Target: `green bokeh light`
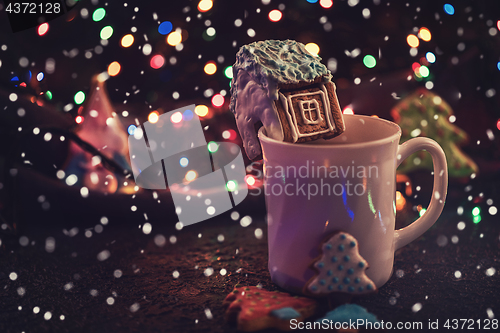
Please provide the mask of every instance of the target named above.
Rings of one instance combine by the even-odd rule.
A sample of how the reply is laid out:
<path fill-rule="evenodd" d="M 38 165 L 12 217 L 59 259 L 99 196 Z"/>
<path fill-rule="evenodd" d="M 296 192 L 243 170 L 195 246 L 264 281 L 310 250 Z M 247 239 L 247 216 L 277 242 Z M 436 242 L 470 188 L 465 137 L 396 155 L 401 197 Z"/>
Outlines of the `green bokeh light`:
<path fill-rule="evenodd" d="M 425 214 L 426 210 L 427 209 L 423 208 L 419 211 L 419 216 L 423 216 Z"/>
<path fill-rule="evenodd" d="M 53 95 L 51 91 L 49 90 L 47 91 L 46 91 L 45 95 L 48 100 L 51 100 L 53 97 Z"/>
<path fill-rule="evenodd" d="M 100 34 L 100 38 L 104 40 L 106 40 L 110 38 L 113 34 L 113 28 L 110 26 L 106 26 L 101 30 Z"/>
<path fill-rule="evenodd" d="M 229 66 L 225 68 L 224 72 L 225 76 L 229 79 L 232 79 L 233 77 L 233 73 L 232 66 Z"/>
<path fill-rule="evenodd" d="M 97 22 L 102 20 L 105 17 L 106 13 L 105 9 L 103 8 L 99 8 L 95 10 L 92 16 L 93 21 Z"/>
<path fill-rule="evenodd" d="M 376 58 L 371 55 L 366 55 L 363 59 L 363 64 L 368 68 L 372 68 L 376 66 Z"/>
<path fill-rule="evenodd" d="M 79 105 L 83 103 L 85 101 L 85 97 L 86 97 L 84 92 L 83 91 L 79 91 L 74 95 L 74 99 L 75 103 Z"/>
<path fill-rule="evenodd" d="M 482 219 L 480 215 L 477 215 L 473 217 L 473 221 L 476 225 L 477 224 L 482 221 L 480 220 Z"/>
<path fill-rule="evenodd" d="M 421 66 L 420 66 L 419 70 L 419 74 L 423 77 L 425 78 L 429 76 L 430 72 L 428 67 L 423 65 Z"/>
<path fill-rule="evenodd" d="M 477 216 L 479 215 L 481 211 L 479 207 L 477 207 L 477 206 L 473 208 L 472 212 L 473 216 Z"/>
<path fill-rule="evenodd" d="M 231 180 L 227 182 L 226 187 L 228 191 L 232 192 L 236 190 L 237 190 L 238 186 L 238 184 L 235 180 Z"/>
<path fill-rule="evenodd" d="M 210 153 L 214 153 L 218 151 L 219 146 L 216 142 L 212 141 L 210 142 L 209 142 L 207 146 Z"/>

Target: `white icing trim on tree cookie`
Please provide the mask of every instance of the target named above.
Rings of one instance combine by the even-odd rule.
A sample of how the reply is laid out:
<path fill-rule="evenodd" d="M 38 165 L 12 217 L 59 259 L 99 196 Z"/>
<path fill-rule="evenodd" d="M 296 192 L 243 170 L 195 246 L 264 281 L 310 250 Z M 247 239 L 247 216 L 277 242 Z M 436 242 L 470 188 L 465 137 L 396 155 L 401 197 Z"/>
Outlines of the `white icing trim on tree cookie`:
<path fill-rule="evenodd" d="M 365 271 L 368 267 L 368 263 L 359 253 L 357 240 L 351 235 L 345 232 L 341 232 L 334 235 L 326 242 L 322 246 L 322 256 L 314 263 L 314 267 L 318 272 L 315 277 L 310 280 L 306 287 L 308 292 L 317 296 L 329 294 L 333 292 L 343 292 L 353 294 L 363 294 L 373 292 L 376 288 L 374 283 L 366 276 Z"/>

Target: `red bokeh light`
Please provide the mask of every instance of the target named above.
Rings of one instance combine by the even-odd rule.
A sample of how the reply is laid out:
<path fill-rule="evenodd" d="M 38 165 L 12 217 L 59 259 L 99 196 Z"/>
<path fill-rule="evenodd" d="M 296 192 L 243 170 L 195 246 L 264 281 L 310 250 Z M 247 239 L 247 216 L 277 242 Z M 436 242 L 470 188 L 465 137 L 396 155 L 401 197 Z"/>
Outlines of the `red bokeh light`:
<path fill-rule="evenodd" d="M 162 67 L 164 65 L 165 61 L 164 57 L 160 55 L 156 55 L 151 58 L 150 65 L 153 69 L 158 69 Z"/>
<path fill-rule="evenodd" d="M 217 94 L 213 96 L 211 101 L 213 105 L 213 106 L 217 107 L 221 107 L 224 103 L 224 98 L 221 94 Z"/>

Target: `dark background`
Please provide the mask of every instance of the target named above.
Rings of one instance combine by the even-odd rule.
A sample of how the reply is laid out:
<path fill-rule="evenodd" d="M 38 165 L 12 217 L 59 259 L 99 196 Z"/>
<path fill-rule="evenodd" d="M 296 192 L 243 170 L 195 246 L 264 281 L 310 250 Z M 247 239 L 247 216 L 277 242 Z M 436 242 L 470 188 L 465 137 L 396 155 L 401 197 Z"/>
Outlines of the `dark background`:
<path fill-rule="evenodd" d="M 152 109 L 163 113 L 192 103 L 210 106 L 209 116 L 201 118 L 207 140 L 224 141 L 222 131 L 236 128 L 233 117 L 228 109 L 230 80 L 224 76 L 224 68 L 233 64 L 235 54 L 241 45 L 264 39 L 291 39 L 318 44 L 324 64 L 330 64 L 342 108 L 350 105 L 356 114 L 376 115 L 391 120 L 390 111 L 400 99 L 432 80 L 432 91 L 448 102 L 454 110 L 456 125 L 467 132 L 470 140 L 461 148 L 480 166 L 475 178 L 451 179 L 445 211 L 434 227 L 421 238 L 396 253 L 394 277 L 375 295 L 353 300 L 386 321 L 422 321 L 458 318 L 487 319 L 500 314 L 498 273 L 500 240 L 499 214 L 491 214 L 490 206 L 498 206 L 500 178 L 499 124 L 500 118 L 500 32 L 497 26 L 500 18 L 500 4 L 496 1 L 448 1 L 456 8 L 453 16 L 443 12 L 444 1 L 358 1 L 335 1 L 329 10 L 305 0 L 261 1 L 214 1 L 213 9 L 201 14 L 196 8 L 198 1 L 144 1 L 80 1 L 71 11 L 49 22 L 49 33 L 39 37 L 35 27 L 13 33 L 4 5 L 0 6 L 0 332 L 143 332 L 231 331 L 235 328 L 225 322 L 222 301 L 237 282 L 277 289 L 268 276 L 264 196 L 249 195 L 235 210 L 254 219 L 246 229 L 230 218 L 230 212 L 178 231 L 174 227 L 177 220 L 168 192 L 159 193 L 161 204 L 147 190 L 136 196 L 93 192 L 84 200 L 77 189 L 64 185 L 54 174 L 66 162 L 68 142 L 46 141 L 31 132 L 34 127 L 75 131 L 78 108 L 73 99 L 77 91 L 90 92 L 91 77 L 104 71 L 113 60 L 121 63 L 121 73 L 107 81 L 108 94 L 125 128 L 131 124 L 145 122 Z M 422 187 L 417 197 L 407 197 L 407 207 L 398 213 L 397 226 L 406 225 L 417 217 L 416 206 L 427 207 L 432 177 L 427 170 L 409 173 L 413 188 Z M 161 21 L 171 21 L 174 28 L 182 28 L 183 50 L 176 51 L 157 30 Z M 410 66 L 430 51 L 436 55 L 436 62 L 429 65 L 430 77 L 417 81 Z M 411 56 L 406 37 L 423 26 L 433 34 L 430 42 L 420 41 L 417 57 Z M 214 107 L 204 93 L 208 89 L 227 94 L 223 107 Z M 99 31 L 109 24 L 115 31 L 104 47 L 101 43 Z M 151 57 L 160 53 L 167 61 L 161 69 L 152 69 L 149 64 Z M 268 20 L 268 12 L 283 5 L 283 18 L 275 23 Z M 129 49 L 119 46 L 122 35 L 133 33 L 135 42 Z M 202 70 L 208 61 L 216 61 L 219 70 L 211 77 Z M 376 56 L 377 65 L 369 70 L 361 61 L 367 53 Z M 98 7 L 106 8 L 106 17 L 98 23 L 90 18 Z M 146 212 L 154 229 L 149 235 L 141 232 Z M 202 34 L 209 26 L 216 29 L 216 38 L 207 42 Z M 45 73 L 45 63 L 50 57 L 57 63 L 53 74 Z M 472 208 L 480 207 L 482 222 L 472 223 Z M 104 250 L 110 250 L 110 258 L 101 262 L 95 257 Z M 56 243 L 54 252 L 47 252 L 46 242 L 51 237 Z M 146 57 L 139 46 L 150 43 L 152 54 Z M 166 238 L 165 246 L 158 246 L 153 239 L 161 235 Z M 109 218 L 109 224 L 97 228 L 103 215 Z M 420 312 L 411 311 L 416 302 L 423 304 Z M 42 71 L 46 77 L 39 83 L 34 77 Z M 30 60 L 27 67 L 20 66 L 22 56 Z M 370 18 L 362 17 L 363 8 L 370 9 Z M 209 266 L 215 270 L 213 275 L 202 274 Z M 265 232 L 262 238 L 255 237 L 256 228 Z M 360 52 L 356 58 L 347 55 L 357 48 Z M 27 112 L 24 117 L 17 116 L 20 106 Z M 11 93 L 18 94 L 15 103 L 8 100 Z M 113 275 L 118 268 L 124 273 L 119 279 Z M 466 223 L 463 231 L 457 228 L 459 221 Z M 496 270 L 492 276 L 485 274 L 490 267 Z M 242 19 L 241 27 L 234 26 L 235 19 Z M 255 38 L 246 33 L 250 28 L 255 30 Z M 9 277 L 13 271 L 19 276 L 14 281 Z M 46 91 L 53 93 L 51 101 L 46 98 Z M 62 109 L 71 103 L 73 107 L 67 112 Z M 131 205 L 137 205 L 137 212 L 130 211 Z M 90 13 L 83 19 L 82 8 Z M 106 303 L 113 296 L 114 305 Z M 211 308 L 212 318 L 205 311 Z"/>

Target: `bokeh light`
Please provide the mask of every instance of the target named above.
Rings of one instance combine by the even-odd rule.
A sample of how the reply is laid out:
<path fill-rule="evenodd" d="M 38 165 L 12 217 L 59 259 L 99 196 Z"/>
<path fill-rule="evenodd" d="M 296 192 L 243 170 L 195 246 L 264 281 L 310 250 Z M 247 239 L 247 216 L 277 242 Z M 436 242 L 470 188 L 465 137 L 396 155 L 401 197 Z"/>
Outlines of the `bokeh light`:
<path fill-rule="evenodd" d="M 216 142 L 212 141 L 211 141 L 207 144 L 207 148 L 210 153 L 214 153 L 218 151 L 219 147 L 219 146 Z"/>
<path fill-rule="evenodd" d="M 134 42 L 134 38 L 132 34 L 128 34 L 124 36 L 123 36 L 121 40 L 121 46 L 126 48 L 131 46 Z"/>
<path fill-rule="evenodd" d="M 497 122 L 497 129 L 500 130 L 500 119 L 498 119 Z"/>
<path fill-rule="evenodd" d="M 106 26 L 101 30 L 100 34 L 100 38 L 104 40 L 106 40 L 110 38 L 113 34 L 113 28 L 110 26 Z"/>
<path fill-rule="evenodd" d="M 211 101 L 213 105 L 213 106 L 217 107 L 221 107 L 224 103 L 224 98 L 221 94 L 217 94 L 213 96 Z"/>
<path fill-rule="evenodd" d="M 150 61 L 150 66 L 154 69 L 158 69 L 162 67 L 164 65 L 165 61 L 164 57 L 160 55 L 156 55 L 152 57 Z"/>
<path fill-rule="evenodd" d="M 181 112 L 176 112 L 172 114 L 170 118 L 173 124 L 174 123 L 180 123 L 182 121 L 183 117 Z"/>
<path fill-rule="evenodd" d="M 232 66 L 227 66 L 229 67 L 226 67 L 224 71 L 224 75 L 229 79 L 232 79 L 233 77 L 233 71 Z"/>
<path fill-rule="evenodd" d="M 215 63 L 211 61 L 212 62 L 208 62 L 204 67 L 204 71 L 206 74 L 211 75 L 215 74 L 217 70 L 217 67 Z"/>
<path fill-rule="evenodd" d="M 81 124 L 82 123 L 84 119 L 83 117 L 79 115 L 79 117 L 78 115 L 75 119 L 75 121 L 77 124 Z"/>
<path fill-rule="evenodd" d="M 84 92 L 82 91 L 78 91 L 74 96 L 74 100 L 76 104 L 80 105 L 81 104 L 85 101 L 85 97 L 86 97 Z"/>
<path fill-rule="evenodd" d="M 180 32 L 178 31 L 174 31 L 169 34 L 168 35 L 166 40 L 169 45 L 174 46 L 175 46 L 181 43 L 182 41 L 182 36 Z"/>
<path fill-rule="evenodd" d="M 426 60 L 430 63 L 434 63 L 436 61 L 436 57 L 435 57 L 434 53 L 430 52 L 427 52 L 426 55 Z"/>
<path fill-rule="evenodd" d="M 419 215 L 420 217 L 424 215 L 427 210 L 426 208 L 421 208 L 419 211 Z"/>
<path fill-rule="evenodd" d="M 420 75 L 421 76 L 425 78 L 429 76 L 430 72 L 427 66 L 422 65 L 422 66 L 419 67 L 418 71 Z"/>
<path fill-rule="evenodd" d="M 51 100 L 53 97 L 53 95 L 51 91 L 49 90 L 48 89 L 45 93 L 46 98 L 49 100 Z"/>
<path fill-rule="evenodd" d="M 132 124 L 128 126 L 127 131 L 129 135 L 134 135 L 135 131 L 137 127 L 133 124 Z"/>
<path fill-rule="evenodd" d="M 276 9 L 270 11 L 268 15 L 270 21 L 275 22 L 277 22 L 281 20 L 282 16 L 282 12 Z"/>
<path fill-rule="evenodd" d="M 93 13 L 92 17 L 93 21 L 98 22 L 102 20 L 105 17 L 106 13 L 105 9 L 103 8 L 97 8 Z"/>
<path fill-rule="evenodd" d="M 166 35 L 170 33 L 172 31 L 173 27 L 172 23 L 169 21 L 165 21 L 161 23 L 158 28 L 158 32 L 162 35 Z"/>
<path fill-rule="evenodd" d="M 406 200 L 403 195 L 402 195 L 400 191 L 396 191 L 396 210 L 400 211 L 400 210 L 404 209 L 404 208 L 406 204 Z"/>
<path fill-rule="evenodd" d="M 238 183 L 234 180 L 229 180 L 226 184 L 226 189 L 230 192 L 232 192 L 238 189 Z"/>
<path fill-rule="evenodd" d="M 195 170 L 191 170 L 186 173 L 185 178 L 188 181 L 192 181 L 197 178 L 198 175 Z"/>
<path fill-rule="evenodd" d="M 354 113 L 353 109 L 351 108 L 353 107 L 348 106 L 343 109 L 343 114 L 353 115 Z"/>
<path fill-rule="evenodd" d="M 121 65 L 116 61 L 113 61 L 108 67 L 107 71 L 109 76 L 115 76 L 119 74 L 121 69 Z"/>
<path fill-rule="evenodd" d="M 311 55 L 318 56 L 320 50 L 319 46 L 315 43 L 311 42 L 312 43 L 307 43 L 305 46 L 305 48 Z"/>
<path fill-rule="evenodd" d="M 363 59 L 363 64 L 368 68 L 372 68 L 376 66 L 376 60 L 374 56 L 370 55 L 366 55 Z"/>
<path fill-rule="evenodd" d="M 331 0 L 320 0 L 319 2 L 321 7 L 325 8 L 326 9 L 331 8 L 333 5 L 333 1 Z"/>
<path fill-rule="evenodd" d="M 431 34 L 429 30 L 426 28 L 424 27 L 419 30 L 418 35 L 421 39 L 427 42 L 431 40 Z"/>
<path fill-rule="evenodd" d="M 205 105 L 197 105 L 195 108 L 195 112 L 198 116 L 203 117 L 207 116 L 209 112 L 209 110 L 207 106 Z"/>
<path fill-rule="evenodd" d="M 307 2 L 312 3 L 316 3 L 319 1 L 317 0 L 307 0 Z"/>
<path fill-rule="evenodd" d="M 38 27 L 37 32 L 39 36 L 41 36 L 45 35 L 47 33 L 49 28 L 49 24 L 47 23 L 43 23 Z"/>
<path fill-rule="evenodd" d="M 43 72 L 39 72 L 36 77 L 37 79 L 37 81 L 42 81 L 44 77 L 44 73 Z"/>
<path fill-rule="evenodd" d="M 198 6 L 197 7 L 200 12 L 205 12 L 211 9 L 213 5 L 213 1 L 211 0 L 201 0 L 198 4 Z"/>
<path fill-rule="evenodd" d="M 251 175 L 247 175 L 246 177 L 245 175 L 245 180 L 248 185 L 253 186 L 256 182 L 255 177 Z"/>
<path fill-rule="evenodd" d="M 189 163 L 189 159 L 186 157 L 181 157 L 179 161 L 180 166 L 183 167 L 187 167 Z"/>
<path fill-rule="evenodd" d="M 450 4 L 445 4 L 443 7 L 445 12 L 449 15 L 453 15 L 455 12 L 454 6 Z"/>
<path fill-rule="evenodd" d="M 159 112 L 155 110 L 156 111 L 151 112 L 148 116 L 148 121 L 153 124 L 158 122 L 159 118 Z"/>
<path fill-rule="evenodd" d="M 230 129 L 222 132 L 222 137 L 227 140 L 232 140 L 236 139 L 237 135 L 235 130 Z"/>
<path fill-rule="evenodd" d="M 185 110 L 183 114 L 183 119 L 184 121 L 188 121 L 192 119 L 194 115 L 192 111 L 188 109 L 189 110 Z"/>
<path fill-rule="evenodd" d="M 419 46 L 419 41 L 418 37 L 412 34 L 411 34 L 407 36 L 407 42 L 410 47 L 415 48 Z"/>

